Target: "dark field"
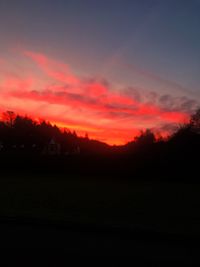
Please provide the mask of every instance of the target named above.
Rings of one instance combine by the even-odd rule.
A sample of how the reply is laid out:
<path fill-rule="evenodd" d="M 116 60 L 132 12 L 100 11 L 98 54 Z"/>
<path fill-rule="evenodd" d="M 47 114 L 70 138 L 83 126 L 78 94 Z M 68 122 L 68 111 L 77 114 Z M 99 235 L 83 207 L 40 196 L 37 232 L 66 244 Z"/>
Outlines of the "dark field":
<path fill-rule="evenodd" d="M 67 177 L 60 175 L 39 176 L 35 175 L 28 175 L 10 176 L 2 175 L 0 182 L 0 212 L 1 216 L 0 231 L 1 237 L 0 246 L 4 248 L 26 248 L 27 253 L 32 253 L 31 248 L 37 248 L 36 259 L 40 249 L 48 248 L 48 252 L 54 248 L 53 253 L 46 258 L 49 266 L 63 266 L 66 261 L 65 254 L 75 255 L 73 260 L 77 263 L 83 261 L 76 255 L 81 255 L 94 266 L 106 265 L 105 260 L 109 255 L 110 261 L 109 266 L 123 266 L 132 263 L 140 262 L 142 266 L 150 263 L 154 266 L 167 266 L 171 262 L 189 266 L 198 261 L 198 257 L 200 234 L 200 208 L 198 204 L 200 200 L 200 185 L 153 182 L 116 182 L 97 179 L 88 179 L 84 177 Z M 91 260 L 92 255 L 96 258 L 96 263 Z M 24 262 L 27 256 L 23 255 Z M 59 258 L 54 255 L 60 254 Z"/>
<path fill-rule="evenodd" d="M 9 176 L 3 176 L 0 180 L 0 206 L 1 216 L 18 216 L 52 220 L 65 222 L 74 222 L 87 223 L 117 227 L 126 227 L 131 229 L 138 226 L 142 229 L 146 229 L 164 232 L 175 233 L 182 233 L 190 235 L 200 235 L 200 230 L 199 226 L 200 220 L 200 185 L 153 182 L 117 182 L 102 180 L 103 181 L 83 178 L 73 177 L 68 178 L 60 175 L 56 176 L 40 177 L 36 175 L 23 175 L 23 177 Z"/>

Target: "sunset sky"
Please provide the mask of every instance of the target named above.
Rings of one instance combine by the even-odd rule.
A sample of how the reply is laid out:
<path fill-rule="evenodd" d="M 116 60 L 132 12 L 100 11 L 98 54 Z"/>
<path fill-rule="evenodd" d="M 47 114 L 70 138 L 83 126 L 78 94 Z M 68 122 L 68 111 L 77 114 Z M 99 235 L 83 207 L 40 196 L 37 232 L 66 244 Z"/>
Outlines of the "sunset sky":
<path fill-rule="evenodd" d="M 200 0 L 33 0 L 0 0 L 0 112 L 10 110 L 23 115 L 28 115 L 35 119 L 43 118 L 62 127 L 75 131 L 80 135 L 88 134 L 90 138 L 94 138 L 112 144 L 123 144 L 133 139 L 141 129 L 150 128 L 164 135 L 170 132 L 177 125 L 188 120 L 189 116 L 200 104 Z"/>

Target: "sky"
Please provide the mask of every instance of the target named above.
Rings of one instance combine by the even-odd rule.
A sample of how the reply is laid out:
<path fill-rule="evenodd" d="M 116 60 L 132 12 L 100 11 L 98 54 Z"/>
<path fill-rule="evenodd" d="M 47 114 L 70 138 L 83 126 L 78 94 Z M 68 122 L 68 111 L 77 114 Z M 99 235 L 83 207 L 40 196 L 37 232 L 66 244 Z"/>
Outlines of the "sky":
<path fill-rule="evenodd" d="M 55 0 L 0 0 L 0 112 L 11 110 L 22 115 L 28 115 L 35 119 L 43 118 L 60 127 L 75 131 L 80 135 L 87 133 L 89 137 L 112 144 L 123 144 L 131 140 L 142 130 L 149 128 L 162 135 L 168 134 L 181 123 L 187 122 L 190 115 L 199 107 L 200 97 L 200 35 L 199 31 L 200 23 L 200 0 Z"/>

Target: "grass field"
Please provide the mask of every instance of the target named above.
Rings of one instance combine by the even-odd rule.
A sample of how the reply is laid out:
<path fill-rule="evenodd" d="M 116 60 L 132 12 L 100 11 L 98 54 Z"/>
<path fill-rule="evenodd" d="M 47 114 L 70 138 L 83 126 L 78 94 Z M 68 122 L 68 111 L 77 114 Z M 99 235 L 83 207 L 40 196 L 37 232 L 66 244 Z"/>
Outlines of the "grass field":
<path fill-rule="evenodd" d="M 84 177 L 80 178 L 69 178 L 61 175 L 57 176 L 40 177 L 36 175 L 24 175 L 20 176 L 8 175 L 3 175 L 0 180 L 0 217 L 27 217 L 71 222 L 90 223 L 104 225 L 132 227 L 138 227 L 157 231 L 175 233 L 182 233 L 192 235 L 200 235 L 200 185 L 193 185 L 172 183 L 146 182 L 113 182 L 104 180 L 89 180 Z"/>

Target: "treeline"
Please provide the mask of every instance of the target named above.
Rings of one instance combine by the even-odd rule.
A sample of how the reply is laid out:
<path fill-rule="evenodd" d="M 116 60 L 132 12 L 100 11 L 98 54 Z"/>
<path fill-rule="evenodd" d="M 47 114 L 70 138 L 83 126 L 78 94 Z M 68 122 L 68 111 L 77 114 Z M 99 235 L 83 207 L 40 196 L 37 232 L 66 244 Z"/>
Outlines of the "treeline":
<path fill-rule="evenodd" d="M 61 130 L 55 125 L 51 125 L 49 122 L 43 121 L 38 122 L 34 120 L 27 116 L 23 116 L 17 115 L 12 111 L 7 111 L 2 114 L 2 119 L 0 122 L 0 153 L 11 154 L 26 154 L 39 155 L 41 154 L 46 155 L 50 154 L 61 155 L 69 155 L 75 153 L 91 154 L 92 153 L 96 154 L 97 153 L 106 153 L 109 151 L 109 147 L 107 144 L 94 140 L 90 140 L 87 136 L 83 137 L 78 137 L 75 131 L 73 132 L 66 130 Z M 53 147 L 52 151 L 48 150 L 49 145 Z M 60 149 L 58 150 L 56 154 L 56 149 L 59 145 Z"/>
<path fill-rule="evenodd" d="M 191 116 L 190 122 L 183 125 L 177 126 L 177 131 L 166 139 L 157 139 L 151 130 L 147 130 L 143 132 L 131 142 L 123 146 L 110 146 L 104 143 L 86 137 L 80 137 L 74 132 L 63 130 L 44 121 L 37 122 L 26 116 L 19 116 L 10 111 L 5 112 L 0 123 L 0 159 L 2 171 L 18 171 L 52 173 L 56 173 L 60 172 L 69 175 L 78 175 L 90 177 L 99 177 L 107 179 L 122 179 L 165 180 L 199 182 L 200 125 L 200 109 Z M 57 153 L 51 153 L 51 148 Z"/>

